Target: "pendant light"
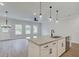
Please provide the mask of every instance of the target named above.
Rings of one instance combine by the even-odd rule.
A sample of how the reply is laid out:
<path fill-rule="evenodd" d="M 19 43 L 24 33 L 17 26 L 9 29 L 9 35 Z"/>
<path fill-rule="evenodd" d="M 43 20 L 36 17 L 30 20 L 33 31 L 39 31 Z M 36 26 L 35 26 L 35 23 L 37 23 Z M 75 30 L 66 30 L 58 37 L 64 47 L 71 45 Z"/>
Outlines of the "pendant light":
<path fill-rule="evenodd" d="M 49 19 L 51 22 L 52 18 L 51 13 L 52 6 L 49 7 L 50 11 L 50 15 Z"/>
<path fill-rule="evenodd" d="M 36 13 L 32 14 L 34 15 L 34 21 L 38 21 L 36 15 Z"/>
<path fill-rule="evenodd" d="M 58 12 L 60 11 L 56 10 L 56 21 L 54 22 L 58 23 L 59 22 L 58 19 Z"/>
<path fill-rule="evenodd" d="M 1 28 L 7 28 L 7 29 L 11 28 L 11 25 L 8 25 L 7 15 L 8 11 L 5 11 L 6 22 L 5 25 L 1 25 Z"/>
<path fill-rule="evenodd" d="M 42 4 L 41 6 L 42 2 L 40 2 L 40 13 L 39 17 L 42 18 L 42 11 L 41 13 L 42 6 L 41 8 Z"/>

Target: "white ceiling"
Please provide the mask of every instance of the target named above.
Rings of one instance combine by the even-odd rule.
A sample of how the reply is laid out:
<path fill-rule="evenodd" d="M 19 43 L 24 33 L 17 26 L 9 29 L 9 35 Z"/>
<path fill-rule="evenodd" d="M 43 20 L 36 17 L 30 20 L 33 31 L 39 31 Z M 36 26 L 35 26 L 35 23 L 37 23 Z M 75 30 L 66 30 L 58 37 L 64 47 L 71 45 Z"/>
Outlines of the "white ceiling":
<path fill-rule="evenodd" d="M 40 3 L 38 2 L 4 2 L 5 6 L 0 6 L 0 16 L 1 16 L 5 15 L 4 11 L 7 10 L 9 11 L 8 16 L 9 17 L 19 19 L 26 20 L 30 20 L 28 19 L 33 20 L 34 15 L 33 14 L 35 11 L 37 13 L 37 17 L 38 19 L 39 11 L 39 7 Z M 79 14 L 79 2 L 50 2 L 52 3 L 46 2 L 42 2 L 42 8 L 43 20 L 44 20 L 48 19 L 49 15 L 49 6 L 52 5 L 53 6 L 52 11 L 52 17 L 55 18 L 56 12 L 55 12 L 58 8 L 59 12 L 59 16 L 60 18 L 70 16 Z"/>

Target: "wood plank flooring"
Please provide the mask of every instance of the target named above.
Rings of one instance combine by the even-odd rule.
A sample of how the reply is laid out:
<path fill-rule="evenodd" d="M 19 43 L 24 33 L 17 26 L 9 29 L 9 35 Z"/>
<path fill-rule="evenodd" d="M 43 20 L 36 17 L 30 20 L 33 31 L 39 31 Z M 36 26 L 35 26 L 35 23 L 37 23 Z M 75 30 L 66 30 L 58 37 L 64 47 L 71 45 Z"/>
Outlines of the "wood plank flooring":
<path fill-rule="evenodd" d="M 79 44 L 72 43 L 72 47 L 68 50 L 70 51 L 65 52 L 62 56 L 63 57 L 79 57 Z"/>

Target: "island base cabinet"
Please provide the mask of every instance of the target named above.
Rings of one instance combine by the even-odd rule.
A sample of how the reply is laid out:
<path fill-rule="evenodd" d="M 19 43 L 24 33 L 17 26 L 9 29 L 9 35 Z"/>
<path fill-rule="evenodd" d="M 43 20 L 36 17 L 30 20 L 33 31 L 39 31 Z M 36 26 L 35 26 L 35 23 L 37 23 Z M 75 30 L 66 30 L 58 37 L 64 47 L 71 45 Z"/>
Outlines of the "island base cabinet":
<path fill-rule="evenodd" d="M 51 43 L 50 51 L 51 57 L 54 56 L 52 57 L 57 57 L 57 41 Z M 51 51 L 52 48 L 52 53 Z"/>
<path fill-rule="evenodd" d="M 58 56 L 61 56 L 65 51 L 65 39 L 60 39 L 62 40 L 58 40 Z"/>
<path fill-rule="evenodd" d="M 61 39 L 59 40 L 50 42 L 42 45 L 38 45 L 30 41 L 28 45 L 28 56 L 31 57 L 57 57 L 61 55 L 65 52 L 65 39 Z"/>
<path fill-rule="evenodd" d="M 49 54 L 50 44 L 51 43 L 47 44 L 46 44 L 42 46 L 40 46 L 40 56 L 43 57 L 50 57 L 52 55 Z"/>
<path fill-rule="evenodd" d="M 39 57 L 40 55 L 40 50 L 39 46 L 31 42 L 29 42 L 28 47 L 28 57 Z"/>

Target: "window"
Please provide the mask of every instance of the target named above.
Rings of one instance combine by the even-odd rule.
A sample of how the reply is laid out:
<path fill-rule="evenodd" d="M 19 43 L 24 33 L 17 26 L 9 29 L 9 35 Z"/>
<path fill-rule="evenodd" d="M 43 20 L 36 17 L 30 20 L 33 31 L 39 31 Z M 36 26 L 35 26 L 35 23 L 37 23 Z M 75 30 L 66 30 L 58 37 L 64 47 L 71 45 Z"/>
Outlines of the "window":
<path fill-rule="evenodd" d="M 33 38 L 37 38 L 37 36 L 33 36 Z"/>
<path fill-rule="evenodd" d="M 22 25 L 15 25 L 15 34 L 17 35 L 21 35 L 22 33 Z"/>
<path fill-rule="evenodd" d="M 27 34 L 31 34 L 31 26 L 30 25 L 26 25 L 25 28 L 25 33 Z"/>
<path fill-rule="evenodd" d="M 26 39 L 30 39 L 30 37 L 26 37 Z"/>
<path fill-rule="evenodd" d="M 2 32 L 8 32 L 9 30 L 9 28 L 2 28 Z"/>
<path fill-rule="evenodd" d="M 38 30 L 36 25 L 34 25 L 33 28 L 33 34 L 37 34 Z"/>

